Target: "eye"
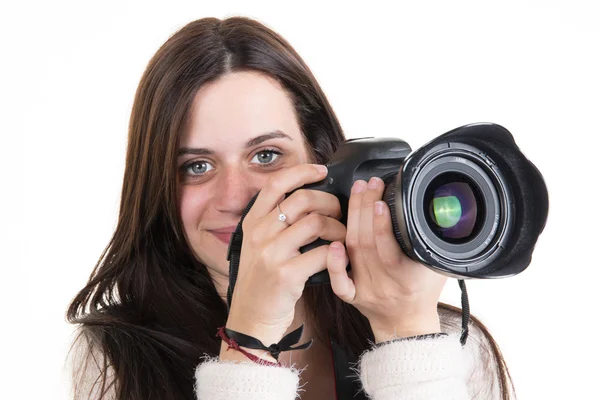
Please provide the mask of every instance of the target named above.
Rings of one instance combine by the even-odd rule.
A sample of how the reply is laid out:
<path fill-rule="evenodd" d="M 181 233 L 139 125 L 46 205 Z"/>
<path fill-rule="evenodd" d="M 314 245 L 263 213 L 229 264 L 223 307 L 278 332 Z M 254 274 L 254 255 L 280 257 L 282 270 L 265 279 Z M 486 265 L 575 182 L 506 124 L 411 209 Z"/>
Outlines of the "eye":
<path fill-rule="evenodd" d="M 254 157 L 252 158 L 252 162 L 254 163 L 266 165 L 273 163 L 282 153 L 278 151 L 274 150 L 263 150 L 257 153 L 256 153 Z M 254 160 L 258 160 L 255 163 Z"/>
<path fill-rule="evenodd" d="M 205 161 L 193 161 L 183 166 L 184 172 L 189 175 L 196 176 L 200 176 L 215 168 L 212 165 Z"/>

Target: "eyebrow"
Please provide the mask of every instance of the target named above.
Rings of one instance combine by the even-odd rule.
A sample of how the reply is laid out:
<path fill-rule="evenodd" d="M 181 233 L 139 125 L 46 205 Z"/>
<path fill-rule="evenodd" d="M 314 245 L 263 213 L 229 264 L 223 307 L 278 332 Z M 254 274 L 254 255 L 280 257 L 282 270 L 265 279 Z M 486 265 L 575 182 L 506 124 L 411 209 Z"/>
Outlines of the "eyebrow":
<path fill-rule="evenodd" d="M 244 148 L 249 148 L 260 144 L 268 140 L 273 139 L 281 138 L 286 139 L 293 141 L 293 140 L 290 136 L 279 130 L 275 130 L 275 131 L 264 134 L 251 139 L 245 144 Z M 178 150 L 178 156 L 190 154 L 195 155 L 211 155 L 215 153 L 214 150 L 206 148 L 195 148 L 183 147 Z"/>

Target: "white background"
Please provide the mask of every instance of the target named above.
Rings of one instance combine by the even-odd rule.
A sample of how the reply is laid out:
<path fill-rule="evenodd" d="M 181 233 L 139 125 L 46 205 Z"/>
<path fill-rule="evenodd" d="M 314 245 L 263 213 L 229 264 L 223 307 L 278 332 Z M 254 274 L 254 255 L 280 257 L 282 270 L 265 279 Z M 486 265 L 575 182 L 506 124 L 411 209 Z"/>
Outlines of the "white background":
<path fill-rule="evenodd" d="M 493 281 L 470 281 L 468 285 L 473 312 L 487 324 L 502 348 L 521 399 L 573 399 L 597 397 L 600 351 L 597 334 L 599 260 L 598 243 L 600 75 L 600 11 L 593 1 L 447 2 L 357 2 L 290 2 L 200 1 L 182 2 L 79 2 L 49 1 L 2 3 L 0 14 L 0 134 L 1 186 L 0 319 L 0 399 L 67 399 L 67 381 L 62 368 L 71 330 L 64 320 L 67 304 L 85 282 L 115 227 L 124 161 L 128 118 L 136 86 L 150 57 L 176 29 L 199 17 L 243 15 L 257 18 L 287 38 L 311 67 L 335 109 L 348 137 L 395 136 L 405 139 L 415 149 L 440 134 L 464 124 L 483 121 L 496 122 L 511 130 L 522 150 L 543 172 L 550 192 L 551 212 L 529 268 L 515 278 Z M 459 305 L 457 283 L 450 281 L 442 299 Z"/>

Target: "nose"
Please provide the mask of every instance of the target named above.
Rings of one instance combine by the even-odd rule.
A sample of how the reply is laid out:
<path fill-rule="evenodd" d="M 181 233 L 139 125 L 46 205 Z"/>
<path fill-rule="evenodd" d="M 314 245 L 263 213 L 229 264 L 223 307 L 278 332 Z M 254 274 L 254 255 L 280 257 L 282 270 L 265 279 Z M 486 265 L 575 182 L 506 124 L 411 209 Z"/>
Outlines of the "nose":
<path fill-rule="evenodd" d="M 214 204 L 217 211 L 224 212 L 236 215 L 241 216 L 251 198 L 259 191 L 259 185 L 249 172 L 235 167 L 224 167 L 217 178 L 216 192 L 214 194 Z"/>

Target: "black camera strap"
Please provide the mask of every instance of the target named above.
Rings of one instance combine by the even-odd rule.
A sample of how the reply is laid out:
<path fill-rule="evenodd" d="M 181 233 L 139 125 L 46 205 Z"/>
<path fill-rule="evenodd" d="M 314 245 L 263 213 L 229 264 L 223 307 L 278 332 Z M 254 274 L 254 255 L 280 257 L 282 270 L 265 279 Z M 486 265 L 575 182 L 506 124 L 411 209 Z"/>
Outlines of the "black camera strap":
<path fill-rule="evenodd" d="M 465 281 L 459 278 L 458 283 L 461 290 L 461 298 L 462 320 L 462 331 L 460 339 L 461 345 L 465 346 L 468 337 L 469 329 L 468 325 L 470 317 L 470 309 L 467 290 Z"/>
<path fill-rule="evenodd" d="M 229 270 L 229 284 L 227 294 L 227 309 L 229 314 L 234 288 L 236 283 L 240 260 L 240 257 L 243 239 L 243 233 L 242 224 L 247 214 L 253 205 L 258 195 L 258 192 L 250 201 L 242 214 L 242 216 L 232 236 L 230 241 L 227 255 L 227 259 L 230 263 Z"/>

